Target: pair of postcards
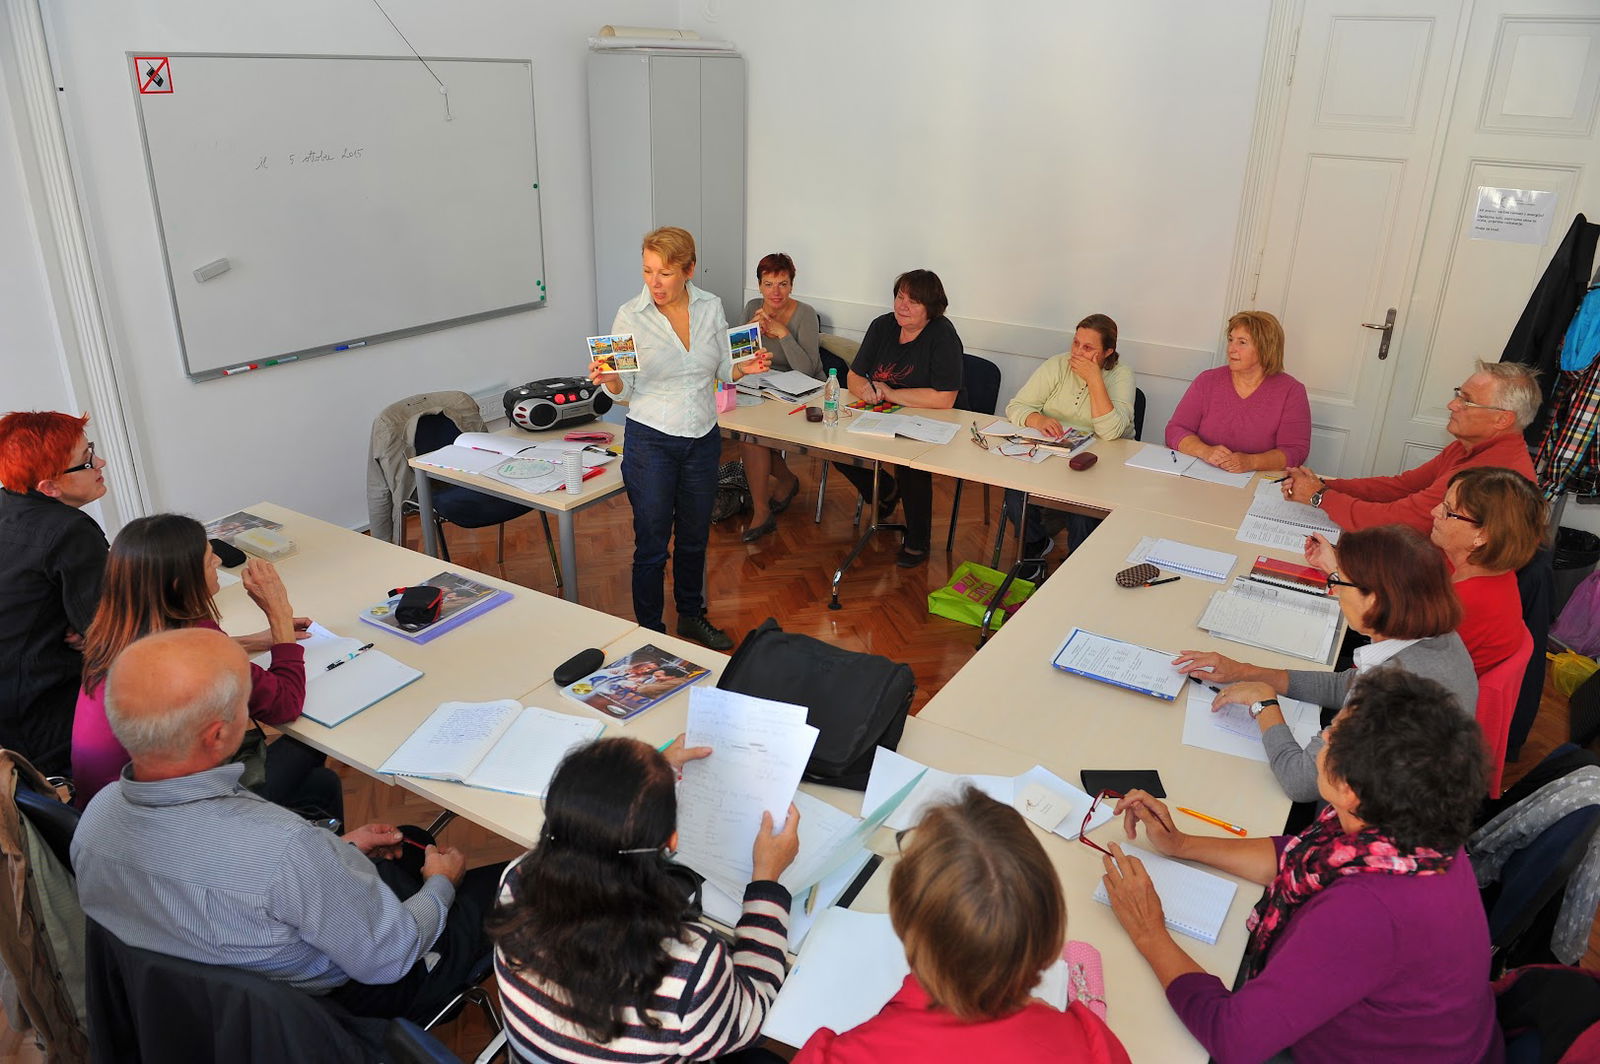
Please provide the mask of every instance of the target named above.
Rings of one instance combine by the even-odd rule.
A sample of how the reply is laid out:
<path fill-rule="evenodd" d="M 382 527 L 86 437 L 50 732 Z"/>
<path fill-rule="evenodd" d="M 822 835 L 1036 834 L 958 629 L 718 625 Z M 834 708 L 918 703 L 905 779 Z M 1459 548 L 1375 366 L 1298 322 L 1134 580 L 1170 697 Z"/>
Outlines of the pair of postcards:
<path fill-rule="evenodd" d="M 613 334 L 586 338 L 591 361 L 600 362 L 606 372 L 618 373 L 635 372 L 640 368 L 639 354 L 633 334 Z M 752 323 L 727 329 L 726 340 L 733 363 L 740 363 L 752 358 L 761 347 L 760 326 Z"/>

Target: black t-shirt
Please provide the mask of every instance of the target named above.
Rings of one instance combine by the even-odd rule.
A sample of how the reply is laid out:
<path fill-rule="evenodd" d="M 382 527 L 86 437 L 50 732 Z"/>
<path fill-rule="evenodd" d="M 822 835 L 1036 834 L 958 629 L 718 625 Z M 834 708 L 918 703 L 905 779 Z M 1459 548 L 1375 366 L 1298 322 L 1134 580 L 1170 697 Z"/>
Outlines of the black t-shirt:
<path fill-rule="evenodd" d="M 930 320 L 917 337 L 905 344 L 899 343 L 900 327 L 890 312 L 874 320 L 866 332 L 856 357 L 850 368 L 857 375 L 898 389 L 929 388 L 939 391 L 959 391 L 962 385 L 963 348 L 957 331 L 948 319 L 942 316 Z"/>

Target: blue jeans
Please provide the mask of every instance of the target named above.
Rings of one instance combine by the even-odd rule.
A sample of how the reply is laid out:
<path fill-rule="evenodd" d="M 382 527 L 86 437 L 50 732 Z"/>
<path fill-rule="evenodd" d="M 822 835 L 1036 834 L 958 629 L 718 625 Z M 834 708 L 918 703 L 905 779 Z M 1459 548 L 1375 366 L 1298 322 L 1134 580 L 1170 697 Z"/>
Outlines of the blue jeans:
<path fill-rule="evenodd" d="M 632 575 L 632 595 L 636 621 L 643 627 L 664 633 L 664 575 L 671 541 L 674 564 L 674 598 L 679 617 L 699 616 L 705 613 L 704 591 L 705 561 L 721 451 L 720 432 L 715 428 L 700 438 L 674 436 L 629 419 L 625 427 L 625 441 L 621 472 L 632 509 L 635 541 Z"/>

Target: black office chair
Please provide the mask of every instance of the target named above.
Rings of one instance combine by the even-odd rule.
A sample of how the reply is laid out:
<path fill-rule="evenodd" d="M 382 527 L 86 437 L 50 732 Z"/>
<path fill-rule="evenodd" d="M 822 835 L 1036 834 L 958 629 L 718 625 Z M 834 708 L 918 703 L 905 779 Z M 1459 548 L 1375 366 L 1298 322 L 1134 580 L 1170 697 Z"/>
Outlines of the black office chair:
<path fill-rule="evenodd" d="M 1140 389 L 1136 388 L 1135 394 L 1133 418 L 1134 434 L 1135 441 L 1142 441 L 1142 431 L 1145 418 L 1146 405 L 1147 401 L 1145 393 Z"/>
<path fill-rule="evenodd" d="M 328 998 L 312 996 L 263 976 L 228 967 L 202 964 L 127 945 L 90 918 L 86 923 L 90 1059 L 97 1064 L 162 1064 L 169 1061 L 281 1062 L 291 1060 L 308 1064 L 382 1060 L 387 1020 L 356 1017 Z"/>
<path fill-rule="evenodd" d="M 996 412 L 1001 381 L 1000 368 L 987 358 L 963 352 L 963 384 L 955 404 L 957 408 L 992 415 Z M 958 478 L 955 486 L 946 547 L 946 551 L 952 550 L 964 482 Z M 991 506 L 990 487 L 986 482 L 983 486 L 984 496 L 984 510 L 986 514 Z"/>
<path fill-rule="evenodd" d="M 505 524 L 530 512 L 531 508 L 457 484 L 435 481 L 432 485 L 433 507 L 438 540 L 443 560 L 450 561 L 443 525 L 447 522 L 469 529 L 498 526 L 496 563 L 504 566 Z M 424 454 L 454 443 L 461 432 L 455 422 L 444 413 L 429 413 L 418 418 L 413 441 L 414 454 Z M 560 565 L 547 513 L 541 510 L 539 514 L 547 544 L 558 595 L 562 592 Z M 412 498 L 405 503 L 408 512 L 419 512 Z"/>
<path fill-rule="evenodd" d="M 463 1064 L 460 1059 L 427 1031 L 406 1019 L 400 1018 L 393 1021 L 385 1039 L 388 1064 Z M 475 1059 L 474 1064 L 488 1064 L 504 1052 L 509 1060 L 505 1033 L 503 1029 Z"/>

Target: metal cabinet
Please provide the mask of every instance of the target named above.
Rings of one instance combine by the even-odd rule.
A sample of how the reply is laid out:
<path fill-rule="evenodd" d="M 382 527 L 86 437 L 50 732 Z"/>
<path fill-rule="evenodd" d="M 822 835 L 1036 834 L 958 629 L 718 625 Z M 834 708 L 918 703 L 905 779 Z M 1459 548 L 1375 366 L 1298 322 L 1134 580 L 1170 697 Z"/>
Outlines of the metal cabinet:
<path fill-rule="evenodd" d="M 599 329 L 608 329 L 617 307 L 641 291 L 639 246 L 642 235 L 659 226 L 678 225 L 695 235 L 699 259 L 694 284 L 721 297 L 731 323 L 741 315 L 745 285 L 745 63 L 740 56 L 635 50 L 590 53 L 588 75 L 597 321 Z"/>

